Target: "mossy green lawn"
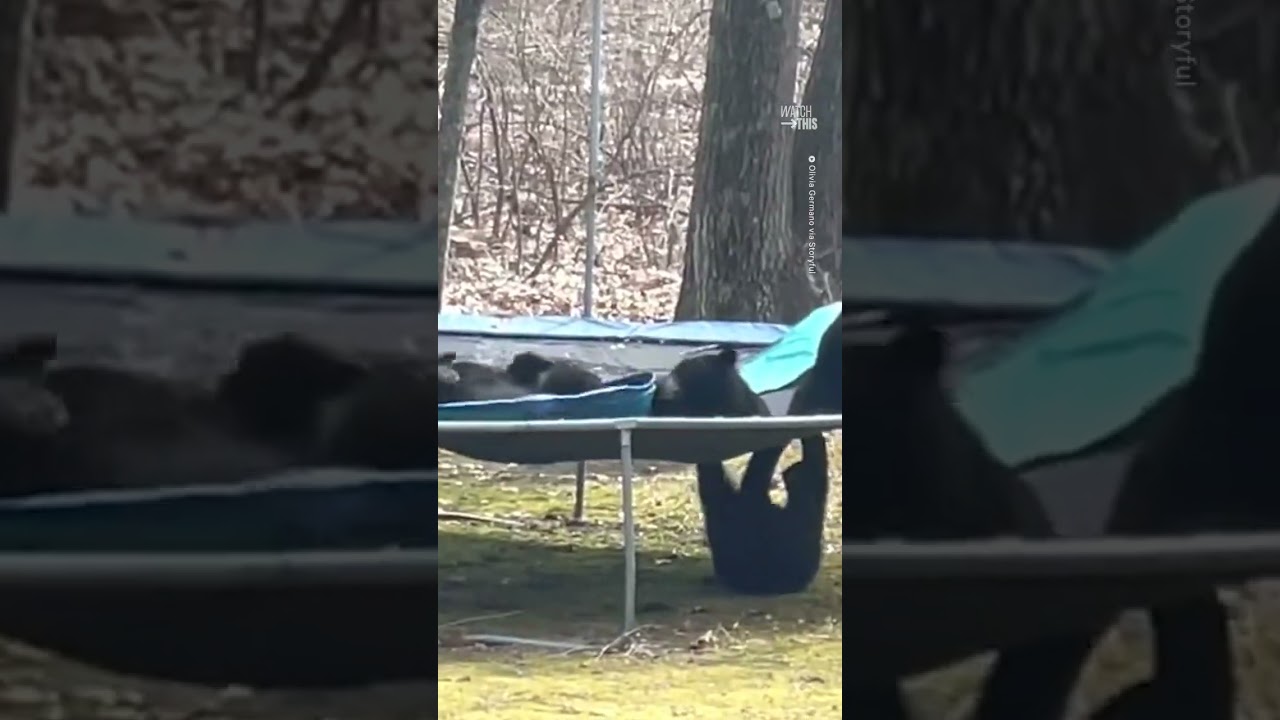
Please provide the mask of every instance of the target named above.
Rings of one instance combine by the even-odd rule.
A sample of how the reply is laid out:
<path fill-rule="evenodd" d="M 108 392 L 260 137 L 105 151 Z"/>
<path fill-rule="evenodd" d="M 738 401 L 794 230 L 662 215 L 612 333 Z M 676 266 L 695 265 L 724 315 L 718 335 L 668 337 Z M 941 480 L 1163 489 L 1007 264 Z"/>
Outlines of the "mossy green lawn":
<path fill-rule="evenodd" d="M 638 631 L 619 639 L 623 589 L 619 482 L 613 473 L 588 476 L 587 523 L 576 526 L 566 521 L 572 510 L 574 481 L 570 467 L 542 473 L 538 468 L 485 466 L 443 452 L 440 461 L 440 506 L 518 523 L 517 527 L 469 522 L 441 522 L 439 719 L 566 717 L 744 719 L 839 718 L 842 714 L 842 640 L 840 542 L 841 475 L 839 434 L 829 440 L 833 481 L 823 573 L 807 593 L 773 598 L 736 597 L 708 582 L 710 571 L 691 471 L 681 467 L 647 473 L 636 483 L 635 499 L 638 540 Z M 465 638 L 470 634 L 492 634 L 591 644 L 598 649 L 574 651 L 484 646 Z M 600 654 L 598 648 L 614 641 L 609 653 Z"/>

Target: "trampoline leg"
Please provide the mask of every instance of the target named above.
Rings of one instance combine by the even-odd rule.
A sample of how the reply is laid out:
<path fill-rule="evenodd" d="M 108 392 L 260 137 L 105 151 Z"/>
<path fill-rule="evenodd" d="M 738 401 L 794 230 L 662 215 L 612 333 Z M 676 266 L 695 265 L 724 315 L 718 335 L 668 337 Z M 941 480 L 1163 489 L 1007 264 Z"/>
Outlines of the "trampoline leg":
<path fill-rule="evenodd" d="M 575 501 L 572 518 L 572 522 L 576 523 L 580 523 L 584 520 L 585 488 L 586 462 L 578 462 L 576 470 Z"/>
<path fill-rule="evenodd" d="M 636 550 L 633 499 L 633 480 L 632 433 L 630 429 L 621 429 L 622 491 L 624 547 L 624 611 L 623 632 L 628 632 L 636 626 L 635 608 L 636 592 Z"/>

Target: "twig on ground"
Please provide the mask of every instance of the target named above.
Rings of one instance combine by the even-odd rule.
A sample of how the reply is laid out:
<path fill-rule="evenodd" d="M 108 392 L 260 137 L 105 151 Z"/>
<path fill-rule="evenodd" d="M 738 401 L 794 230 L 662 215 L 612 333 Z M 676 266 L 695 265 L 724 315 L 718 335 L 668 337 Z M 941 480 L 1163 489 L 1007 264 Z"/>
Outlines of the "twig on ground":
<path fill-rule="evenodd" d="M 625 632 L 618 636 L 601 648 L 596 657 L 597 660 L 603 658 L 604 655 L 616 650 L 638 633 L 653 626 L 641 625 Z M 634 644 L 625 652 L 628 654 L 634 649 Z"/>
<path fill-rule="evenodd" d="M 517 645 L 548 649 L 565 650 L 566 654 L 576 651 L 590 648 L 590 646 L 574 642 L 546 640 L 499 635 L 483 634 L 485 635 L 468 635 L 463 638 L 469 641 L 495 645 Z"/>
<path fill-rule="evenodd" d="M 524 611 L 511 611 L 507 612 L 463 618 L 438 625 L 438 629 L 450 628 L 481 621 L 505 618 L 521 614 Z"/>
<path fill-rule="evenodd" d="M 449 520 L 477 522 L 515 528 L 522 527 L 522 523 L 508 520 L 475 514 L 455 511 L 447 511 L 442 509 L 438 509 L 438 520 Z"/>

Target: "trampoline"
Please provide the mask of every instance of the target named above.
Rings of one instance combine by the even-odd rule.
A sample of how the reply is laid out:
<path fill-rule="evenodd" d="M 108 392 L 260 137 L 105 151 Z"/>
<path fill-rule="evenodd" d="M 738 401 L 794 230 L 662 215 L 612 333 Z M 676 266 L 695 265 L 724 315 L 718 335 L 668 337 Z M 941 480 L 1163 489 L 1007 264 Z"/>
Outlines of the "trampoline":
<path fill-rule="evenodd" d="M 427 524 L 437 480 L 435 467 L 410 472 L 386 473 L 340 468 L 301 468 L 210 486 L 186 485 L 176 476 L 172 488 L 69 492 L 0 501 L 0 634 L 112 670 L 177 681 L 257 686 L 337 686 L 434 676 L 434 632 L 422 614 L 436 599 L 436 530 Z M 353 353 L 427 349 L 438 303 L 435 227 L 413 223 L 367 222 L 281 224 L 231 223 L 197 227 L 118 220 L 0 217 L 0 300 L 6 338 L 32 332 L 55 332 L 59 338 L 59 361 L 122 364 L 201 383 L 227 368 L 243 340 L 284 331 L 298 332 Z"/>
<path fill-rule="evenodd" d="M 1267 177 L 1205 197 L 1190 206 L 1049 319 L 1024 324 L 1013 339 L 992 339 L 999 348 L 959 359 L 956 373 L 959 405 L 998 456 L 1019 469 L 1044 502 L 1064 539 L 1031 542 L 1007 540 L 960 543 L 845 543 L 843 550 L 844 599 L 854 671 L 875 679 L 901 679 L 988 650 L 1023 643 L 1058 631 L 1091 629 L 1130 608 L 1148 607 L 1224 585 L 1280 575 L 1280 532 L 1234 533 L 1152 538 L 1103 538 L 1103 526 L 1144 421 L 1173 387 L 1190 373 L 1205 311 L 1218 277 L 1245 246 L 1263 234 L 1280 234 L 1280 177 Z M 955 325 L 956 333 L 981 346 L 982 331 Z"/>
<path fill-rule="evenodd" d="M 439 447 L 474 459 L 507 463 L 540 464 L 616 459 L 621 461 L 624 575 L 622 624 L 625 631 L 635 627 L 636 549 L 633 500 L 634 463 L 638 460 L 680 463 L 720 461 L 841 427 L 841 415 L 784 417 L 797 379 L 811 364 L 821 332 L 839 315 L 839 304 L 815 311 L 806 329 L 763 324 L 706 322 L 644 325 L 571 318 L 524 318 L 502 319 L 445 314 L 439 317 L 439 352 L 457 352 L 459 357 L 504 366 L 514 354 L 532 349 L 550 358 L 571 358 L 590 366 L 605 378 L 667 371 L 693 349 L 713 344 L 730 344 L 740 349 L 742 374 L 778 416 L 763 418 L 716 418 L 708 419 L 644 417 L 653 390 L 651 379 L 645 394 L 642 389 L 605 389 L 604 394 L 634 393 L 630 417 L 581 417 L 558 420 L 576 407 L 592 407 L 593 398 L 568 398 L 565 402 L 528 400 L 504 411 L 509 418 L 526 412 L 524 419 L 456 419 L 487 412 L 486 407 L 460 408 L 442 405 L 438 433 Z M 769 358 L 756 353 L 771 345 Z M 617 406 L 597 404 L 607 412 Z M 787 345 L 788 336 L 799 339 Z"/>

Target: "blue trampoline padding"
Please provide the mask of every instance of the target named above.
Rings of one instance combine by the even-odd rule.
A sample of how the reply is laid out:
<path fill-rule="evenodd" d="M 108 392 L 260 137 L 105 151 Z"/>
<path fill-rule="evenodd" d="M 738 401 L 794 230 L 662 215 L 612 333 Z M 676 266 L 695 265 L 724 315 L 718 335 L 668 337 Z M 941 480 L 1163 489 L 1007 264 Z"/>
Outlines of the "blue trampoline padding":
<path fill-rule="evenodd" d="M 686 345 L 728 344 L 749 347 L 763 347 L 778 341 L 790 330 L 789 326 L 764 323 L 713 321 L 690 321 L 655 323 L 637 323 L 600 319 L 557 316 L 531 316 L 503 318 L 445 312 L 438 315 L 438 334 L 576 341 L 641 342 Z"/>
<path fill-rule="evenodd" d="M 758 394 L 764 394 L 790 386 L 813 366 L 822 336 L 826 331 L 841 315 L 843 303 L 837 302 L 816 309 L 789 330 L 783 337 L 742 365 L 739 372 L 750 388 Z"/>
<path fill-rule="evenodd" d="M 244 484 L 61 494 L 0 502 L 0 553 L 20 551 L 78 552 L 276 552 L 310 550 L 350 550 L 398 547 L 435 547 L 436 527 L 429 514 L 438 494 L 434 471 L 389 473 L 336 469 L 299 470 Z"/>
<path fill-rule="evenodd" d="M 447 403 L 438 405 L 438 421 L 522 421 L 559 419 L 582 420 L 636 417 L 649 416 L 656 387 L 656 377 L 650 373 L 642 373 L 615 381 L 602 388 L 575 396 L 534 395 L 508 400 Z"/>
<path fill-rule="evenodd" d="M 1198 353 L 1203 326 L 1213 294 L 1223 274 L 1275 216 L 1280 203 L 1280 176 L 1269 176 L 1197 200 L 1123 260 L 1095 288 L 1060 315 L 1026 335 L 993 362 L 976 369 L 963 380 L 958 391 L 959 406 L 975 424 L 998 457 L 1012 466 L 1071 453 L 1093 446 L 1129 426 L 1166 393 L 1189 376 Z"/>

